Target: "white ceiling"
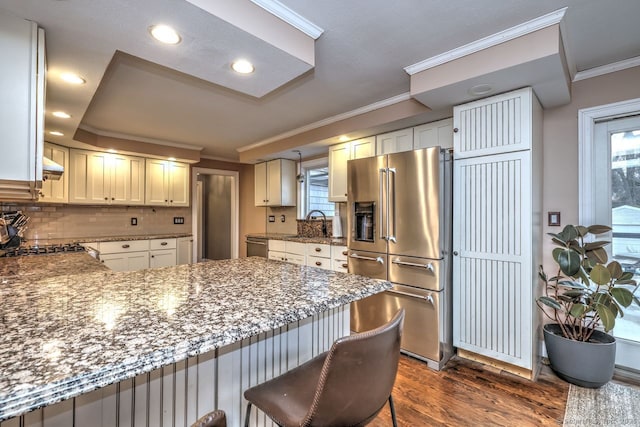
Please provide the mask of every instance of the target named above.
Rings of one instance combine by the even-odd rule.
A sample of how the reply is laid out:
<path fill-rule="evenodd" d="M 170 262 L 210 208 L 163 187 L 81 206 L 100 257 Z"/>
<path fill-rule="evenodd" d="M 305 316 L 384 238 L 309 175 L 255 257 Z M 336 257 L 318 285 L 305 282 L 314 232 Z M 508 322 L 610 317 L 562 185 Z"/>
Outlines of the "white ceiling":
<path fill-rule="evenodd" d="M 47 137 L 53 142 L 73 145 L 71 138 L 79 126 L 98 133 L 123 135 L 134 139 L 162 141 L 200 147 L 204 156 L 238 159 L 237 148 L 273 138 L 280 134 L 408 92 L 409 80 L 405 67 L 567 6 L 563 37 L 570 62 L 580 71 L 640 56 L 640 1 L 636 0 L 521 0 L 501 1 L 453 0 L 443 1 L 406 0 L 395 2 L 384 0 L 279 0 L 285 5 L 325 31 L 315 42 L 315 67 L 183 0 L 0 0 L 0 9 L 37 22 L 46 32 L 49 76 L 46 111 L 65 110 L 74 116 L 66 122 L 46 114 L 46 128 L 63 130 L 65 137 Z M 173 23 L 183 36 L 183 43 L 173 47 L 161 46 L 148 37 L 147 28 L 157 22 Z M 257 63 L 256 72 L 238 85 L 227 64 L 235 56 L 247 56 Z M 82 87 L 69 87 L 58 82 L 59 73 L 73 69 L 87 78 L 87 84 Z M 244 90 L 250 85 L 262 88 L 256 91 Z"/>

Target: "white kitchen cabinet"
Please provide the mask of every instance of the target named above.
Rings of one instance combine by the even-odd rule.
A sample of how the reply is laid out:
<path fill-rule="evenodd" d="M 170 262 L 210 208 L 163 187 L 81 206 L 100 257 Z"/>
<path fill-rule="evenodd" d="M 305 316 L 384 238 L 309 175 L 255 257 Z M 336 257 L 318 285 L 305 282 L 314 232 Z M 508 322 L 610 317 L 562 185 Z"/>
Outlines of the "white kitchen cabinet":
<path fill-rule="evenodd" d="M 255 206 L 295 206 L 297 193 L 296 190 L 296 167 L 294 161 L 286 159 L 276 159 L 266 162 L 256 164 L 254 168 L 255 198 Z"/>
<path fill-rule="evenodd" d="M 100 254 L 100 260 L 110 269 L 114 271 L 134 271 L 149 268 L 149 254 L 148 250 L 143 252 L 118 253 L 106 254 Z"/>
<path fill-rule="evenodd" d="M 45 62 L 44 31 L 38 28 L 35 23 L 0 12 L 0 52 L 2 52 L 2 66 L 0 66 L 0 91 L 2 98 L 0 105 L 0 126 L 2 133 L 0 140 L 0 200 L 36 200 L 42 183 L 42 159 L 44 126 Z"/>
<path fill-rule="evenodd" d="M 145 204 L 156 206 L 189 206 L 189 165 L 182 163 L 171 161 L 155 159 L 146 159 L 146 181 Z"/>
<path fill-rule="evenodd" d="M 306 265 L 306 248 L 304 243 L 290 241 L 276 240 L 269 240 L 269 246 L 268 259 L 288 262 L 301 265 Z"/>
<path fill-rule="evenodd" d="M 69 199 L 68 186 L 69 156 L 69 148 L 45 142 L 44 147 L 43 155 L 64 167 L 65 171 L 58 180 L 54 180 L 48 179 L 43 182 L 39 195 L 38 202 L 49 203 L 67 203 Z"/>
<path fill-rule="evenodd" d="M 182 237 L 176 239 L 176 251 L 177 249 L 176 258 L 176 265 L 190 264 L 192 263 L 193 243 L 193 238 L 189 236 L 190 237 Z"/>
<path fill-rule="evenodd" d="M 376 136 L 376 155 L 381 155 L 413 150 L 414 135 L 413 128 L 404 129 L 382 134 Z"/>
<path fill-rule="evenodd" d="M 347 273 L 348 271 L 348 258 L 347 260 L 348 252 L 348 248 L 345 246 L 339 246 L 335 245 L 331 247 L 331 269 L 335 271 Z"/>
<path fill-rule="evenodd" d="M 369 137 L 334 145 L 329 147 L 328 161 L 329 173 L 329 189 L 328 200 L 332 202 L 347 202 L 347 164 L 348 160 L 370 157 L 375 155 L 375 137 Z"/>
<path fill-rule="evenodd" d="M 169 238 L 167 239 L 153 239 L 149 241 L 149 267 L 152 268 L 175 266 L 177 261 L 177 242 L 175 238 Z"/>
<path fill-rule="evenodd" d="M 537 274 L 541 217 L 541 152 L 542 110 L 531 89 L 528 88 L 454 107 L 454 127 L 458 129 L 454 134 L 453 281 L 453 331 L 454 343 L 461 355 L 477 355 L 494 359 L 519 368 L 516 373 L 534 378 L 537 370 L 539 339 L 538 334 L 540 315 L 534 304 L 540 290 Z"/>
<path fill-rule="evenodd" d="M 305 245 L 306 247 L 306 265 L 325 269 L 329 270 L 332 268 L 331 257 L 331 246 L 327 244 L 321 244 L 309 243 Z"/>
<path fill-rule="evenodd" d="M 127 156 L 119 154 L 84 150 L 70 149 L 70 160 L 69 168 L 65 173 L 69 180 L 69 203 L 76 204 L 134 205 L 144 205 L 144 172 L 145 158 Z"/>
<path fill-rule="evenodd" d="M 413 149 L 419 149 L 438 146 L 449 149 L 453 148 L 453 118 L 449 118 L 442 120 L 429 123 L 414 127 L 414 142 Z"/>

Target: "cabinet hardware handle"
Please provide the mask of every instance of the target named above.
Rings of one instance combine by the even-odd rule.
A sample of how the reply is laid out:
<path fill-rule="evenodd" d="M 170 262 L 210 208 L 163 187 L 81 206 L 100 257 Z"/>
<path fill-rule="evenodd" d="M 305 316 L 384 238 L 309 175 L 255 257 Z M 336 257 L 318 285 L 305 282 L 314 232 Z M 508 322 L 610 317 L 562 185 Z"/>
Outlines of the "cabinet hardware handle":
<path fill-rule="evenodd" d="M 347 194 L 347 193 L 345 193 L 344 195 L 346 198 Z"/>
<path fill-rule="evenodd" d="M 429 270 L 430 272 L 434 272 L 434 268 L 432 263 L 422 264 L 409 262 L 405 262 L 397 260 L 393 260 L 392 263 L 396 265 L 407 266 L 412 267 L 423 268 Z"/>
<path fill-rule="evenodd" d="M 173 200 L 170 200 L 170 203 L 173 203 Z"/>
<path fill-rule="evenodd" d="M 414 298 L 417 298 L 429 303 L 434 306 L 434 300 L 432 295 L 430 292 L 428 295 L 424 296 L 411 293 L 400 291 L 393 289 L 388 289 L 386 292 Z"/>
<path fill-rule="evenodd" d="M 316 247 L 315 250 L 316 252 L 320 252 L 323 250 L 319 247 Z"/>
<path fill-rule="evenodd" d="M 108 200 L 108 197 L 105 197 L 104 200 Z"/>
<path fill-rule="evenodd" d="M 151 258 L 155 258 L 155 255 L 151 255 Z"/>
<path fill-rule="evenodd" d="M 342 255 L 346 256 L 347 254 L 348 256 L 348 251 L 342 251 Z"/>
<path fill-rule="evenodd" d="M 315 262 L 316 266 L 320 266 L 323 264 L 319 261 L 317 261 Z"/>
<path fill-rule="evenodd" d="M 374 258 L 374 257 L 361 256 L 354 253 L 350 255 L 351 258 L 369 261 L 374 261 L 380 264 L 384 264 L 384 260 L 382 257 L 378 257 Z"/>
<path fill-rule="evenodd" d="M 458 256 L 458 252 L 456 251 L 454 251 L 453 254 L 454 256 Z"/>
<path fill-rule="evenodd" d="M 344 263 L 342 264 L 342 268 L 348 268 L 348 264 Z"/>
<path fill-rule="evenodd" d="M 128 244 L 124 244 L 123 243 L 122 248 L 126 249 L 130 247 L 130 245 Z"/>
<path fill-rule="evenodd" d="M 454 128 L 453 131 L 455 133 L 459 132 L 459 129 L 458 128 Z"/>
<path fill-rule="evenodd" d="M 111 201 L 112 199 L 112 201 L 115 200 L 115 197 L 112 197 Z"/>
<path fill-rule="evenodd" d="M 165 198 L 165 203 L 168 202 L 167 198 L 166 200 Z"/>
<path fill-rule="evenodd" d="M 165 246 L 169 243 L 166 242 L 161 242 L 161 246 Z"/>

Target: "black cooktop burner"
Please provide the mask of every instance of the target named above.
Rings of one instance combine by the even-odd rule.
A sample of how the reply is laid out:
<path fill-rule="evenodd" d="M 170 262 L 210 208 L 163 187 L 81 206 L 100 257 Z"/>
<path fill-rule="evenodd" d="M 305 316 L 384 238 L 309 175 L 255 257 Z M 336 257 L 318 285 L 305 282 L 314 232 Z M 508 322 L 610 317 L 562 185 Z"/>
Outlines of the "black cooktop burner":
<path fill-rule="evenodd" d="M 85 248 L 81 245 L 77 243 L 70 243 L 68 244 L 38 245 L 28 246 L 21 246 L 16 248 L 8 249 L 6 252 L 5 257 L 29 256 L 32 255 L 40 255 L 56 253 L 81 252 L 85 251 Z"/>

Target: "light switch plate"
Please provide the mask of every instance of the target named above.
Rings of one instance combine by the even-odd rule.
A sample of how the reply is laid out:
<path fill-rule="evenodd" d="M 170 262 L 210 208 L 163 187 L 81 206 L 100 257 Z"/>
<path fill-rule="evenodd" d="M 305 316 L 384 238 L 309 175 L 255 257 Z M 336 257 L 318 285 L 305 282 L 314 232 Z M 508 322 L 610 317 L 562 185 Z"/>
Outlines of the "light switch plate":
<path fill-rule="evenodd" d="M 270 215 L 268 216 L 268 220 L 270 223 L 274 223 L 275 221 L 275 217 L 274 215 Z"/>

